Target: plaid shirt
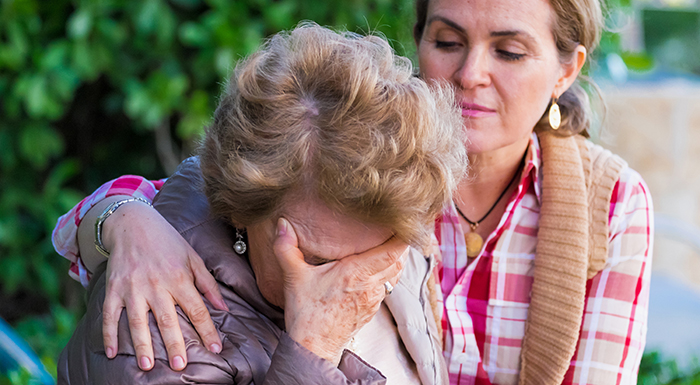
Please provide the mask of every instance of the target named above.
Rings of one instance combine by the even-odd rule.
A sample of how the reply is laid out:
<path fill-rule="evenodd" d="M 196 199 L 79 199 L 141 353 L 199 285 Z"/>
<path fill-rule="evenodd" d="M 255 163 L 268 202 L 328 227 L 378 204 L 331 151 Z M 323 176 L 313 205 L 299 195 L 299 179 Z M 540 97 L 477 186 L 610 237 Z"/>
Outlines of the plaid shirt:
<path fill-rule="evenodd" d="M 444 355 L 447 361 L 451 384 L 518 384 L 521 348 L 530 299 L 541 199 L 541 159 L 537 137 L 533 134 L 524 171 L 517 190 L 511 198 L 497 228 L 486 240 L 482 253 L 468 265 L 463 231 L 453 204 L 436 222 L 436 233 L 440 246 L 442 264 L 439 271 L 443 300 Z M 613 190 L 609 218 L 609 254 L 605 268 L 587 282 L 586 302 L 577 350 L 564 380 L 563 384 L 636 384 L 637 374 L 645 343 L 653 235 L 653 213 L 651 200 L 645 183 L 635 171 L 625 168 Z"/>
<path fill-rule="evenodd" d="M 497 228 L 486 240 L 482 252 L 471 264 L 467 264 L 464 235 L 454 206 L 450 206 L 436 222 L 436 235 L 440 243 L 441 263 L 439 270 L 443 305 L 444 353 L 450 374 L 450 384 L 516 384 L 518 380 L 521 347 L 528 310 L 539 216 L 541 183 L 540 154 L 537 138 L 533 134 L 525 168 L 516 193 L 511 198 Z M 641 177 L 628 167 L 622 174 L 612 194 L 609 223 L 610 235 L 609 255 L 606 267 L 588 281 L 585 311 L 578 347 L 563 384 L 635 384 L 646 336 L 651 255 L 653 235 L 653 210 L 647 187 Z M 71 275 L 87 285 L 89 277 L 79 259 L 77 244 L 77 228 L 81 219 L 92 205 L 111 195 L 130 195 L 152 200 L 164 180 L 152 182 L 140 177 L 124 176 L 107 183 L 59 219 L 53 235 L 54 248 L 72 262 Z"/>

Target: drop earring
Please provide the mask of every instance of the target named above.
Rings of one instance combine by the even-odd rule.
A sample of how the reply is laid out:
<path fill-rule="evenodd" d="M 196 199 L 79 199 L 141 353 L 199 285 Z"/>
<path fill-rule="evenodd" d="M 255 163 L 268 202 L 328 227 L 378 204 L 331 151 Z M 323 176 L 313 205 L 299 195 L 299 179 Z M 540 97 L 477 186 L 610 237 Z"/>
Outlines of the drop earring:
<path fill-rule="evenodd" d="M 561 121 L 561 114 L 560 109 L 557 103 L 558 101 L 558 97 L 553 97 L 549 111 L 549 123 L 552 129 L 556 130 L 560 127 Z"/>
<path fill-rule="evenodd" d="M 237 240 L 233 245 L 233 249 L 237 254 L 241 255 L 245 253 L 247 249 L 247 246 L 244 240 L 243 241 L 243 236 L 241 232 L 242 231 L 237 228 L 236 229 L 236 236 Z"/>

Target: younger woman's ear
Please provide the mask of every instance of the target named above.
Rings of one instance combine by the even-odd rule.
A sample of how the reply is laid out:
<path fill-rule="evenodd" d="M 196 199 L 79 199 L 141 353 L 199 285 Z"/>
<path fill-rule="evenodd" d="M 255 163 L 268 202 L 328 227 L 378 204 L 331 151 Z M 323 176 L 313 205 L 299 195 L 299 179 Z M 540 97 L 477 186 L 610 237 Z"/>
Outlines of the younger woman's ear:
<path fill-rule="evenodd" d="M 561 95 L 574 83 L 586 61 L 587 51 L 585 47 L 579 44 L 574 51 L 571 62 L 562 64 L 562 70 L 563 68 L 562 76 L 559 78 L 555 87 L 555 92 L 557 95 Z"/>

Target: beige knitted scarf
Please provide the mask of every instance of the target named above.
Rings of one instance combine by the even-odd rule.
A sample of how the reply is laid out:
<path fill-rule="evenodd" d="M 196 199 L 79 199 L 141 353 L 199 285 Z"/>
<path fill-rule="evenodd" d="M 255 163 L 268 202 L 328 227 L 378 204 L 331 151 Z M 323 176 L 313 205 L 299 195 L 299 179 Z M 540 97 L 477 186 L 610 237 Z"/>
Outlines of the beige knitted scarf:
<path fill-rule="evenodd" d="M 609 206 L 613 188 L 626 164 L 622 159 L 578 136 L 565 138 L 549 133 L 538 134 L 542 155 L 542 197 L 531 299 L 521 354 L 520 385 L 560 384 L 570 365 L 579 337 L 585 301 L 586 282 L 604 267 L 607 258 Z"/>

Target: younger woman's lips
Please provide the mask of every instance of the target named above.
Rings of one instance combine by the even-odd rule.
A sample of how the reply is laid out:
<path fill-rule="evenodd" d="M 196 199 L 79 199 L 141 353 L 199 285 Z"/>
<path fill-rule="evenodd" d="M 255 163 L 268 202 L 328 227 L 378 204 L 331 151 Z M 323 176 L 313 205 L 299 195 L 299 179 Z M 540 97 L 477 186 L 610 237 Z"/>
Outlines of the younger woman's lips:
<path fill-rule="evenodd" d="M 461 103 L 462 111 L 462 116 L 472 117 L 476 118 L 477 117 L 485 117 L 494 116 L 496 113 L 496 111 L 492 109 L 476 104 L 470 103 Z"/>

